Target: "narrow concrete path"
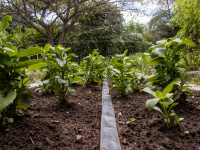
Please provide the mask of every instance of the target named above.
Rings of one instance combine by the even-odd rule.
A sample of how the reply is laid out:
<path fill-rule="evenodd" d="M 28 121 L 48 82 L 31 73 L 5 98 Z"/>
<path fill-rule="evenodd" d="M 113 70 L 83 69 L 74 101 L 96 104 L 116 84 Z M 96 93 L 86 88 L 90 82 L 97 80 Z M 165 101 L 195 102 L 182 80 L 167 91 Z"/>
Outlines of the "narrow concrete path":
<path fill-rule="evenodd" d="M 107 79 L 103 79 L 102 99 L 102 107 L 101 124 L 101 129 L 100 146 L 100 150 L 121 150 L 121 149 L 117 132 L 116 123 L 115 117 L 114 108 L 112 104 L 111 97 L 109 94 L 109 89 Z"/>

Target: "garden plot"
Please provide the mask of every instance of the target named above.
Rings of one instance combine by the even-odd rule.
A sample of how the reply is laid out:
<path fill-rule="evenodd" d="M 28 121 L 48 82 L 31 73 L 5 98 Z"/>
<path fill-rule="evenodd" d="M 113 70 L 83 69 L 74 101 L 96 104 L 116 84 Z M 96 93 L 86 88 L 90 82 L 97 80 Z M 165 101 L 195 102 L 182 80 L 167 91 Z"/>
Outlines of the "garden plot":
<path fill-rule="evenodd" d="M 77 85 L 73 85 L 73 88 L 76 89 L 76 96 L 69 96 L 68 99 L 69 103 L 59 104 L 57 99 L 57 95 L 53 94 L 47 94 L 42 95 L 38 92 L 34 92 L 32 88 L 35 98 L 31 100 L 31 105 L 28 109 L 23 112 L 19 113 L 19 117 L 15 118 L 14 123 L 9 127 L 9 132 L 4 130 L 8 128 L 8 124 L 4 126 L 0 125 L 0 150 L 15 149 L 31 149 L 29 150 L 38 149 L 53 149 L 57 150 L 60 149 L 75 150 L 100 149 L 101 106 L 102 100 L 102 86 L 95 85 L 91 85 L 88 87 Z"/>
<path fill-rule="evenodd" d="M 114 89 L 110 90 L 110 94 L 112 98 L 112 102 L 114 106 L 116 121 L 121 148 L 122 150 L 141 149 L 141 150 L 146 149 L 150 150 L 159 149 L 165 150 L 174 149 L 180 150 L 187 149 L 189 150 L 194 149 L 199 149 L 200 145 L 200 110 L 197 108 L 200 104 L 200 97 L 194 96 L 189 96 L 185 106 L 181 105 L 180 104 L 174 107 L 174 109 L 178 116 L 184 118 L 184 120 L 180 122 L 178 127 L 168 129 L 161 113 L 155 110 L 151 111 L 148 111 L 145 105 L 146 100 L 154 97 L 144 92 L 133 92 L 129 93 L 127 97 L 118 96 L 117 91 Z M 130 124 L 125 123 L 128 121 L 133 118 L 135 119 L 134 124 L 128 123 Z M 110 89 L 113 87 L 109 84 Z"/>

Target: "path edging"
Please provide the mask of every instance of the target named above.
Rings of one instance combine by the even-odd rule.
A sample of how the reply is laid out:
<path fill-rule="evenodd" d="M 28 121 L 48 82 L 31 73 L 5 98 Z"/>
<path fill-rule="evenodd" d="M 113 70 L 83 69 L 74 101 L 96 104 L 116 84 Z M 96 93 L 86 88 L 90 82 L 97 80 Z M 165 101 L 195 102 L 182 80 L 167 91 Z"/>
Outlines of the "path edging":
<path fill-rule="evenodd" d="M 101 129 L 100 146 L 100 150 L 121 150 L 120 144 L 117 131 L 116 124 L 114 109 L 114 107 L 112 104 L 111 97 L 109 94 L 109 88 L 108 86 L 107 79 L 103 79 L 102 99 L 102 107 L 101 124 Z"/>

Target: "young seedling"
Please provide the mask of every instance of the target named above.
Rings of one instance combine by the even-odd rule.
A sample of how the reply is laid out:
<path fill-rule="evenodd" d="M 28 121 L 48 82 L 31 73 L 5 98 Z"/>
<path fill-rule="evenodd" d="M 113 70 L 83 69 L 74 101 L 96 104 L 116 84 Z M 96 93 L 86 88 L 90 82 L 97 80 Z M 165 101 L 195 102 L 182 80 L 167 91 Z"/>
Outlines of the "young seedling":
<path fill-rule="evenodd" d="M 171 83 L 165 88 L 164 89 L 162 93 L 161 92 L 157 90 L 156 92 L 152 91 L 151 89 L 147 87 L 142 90 L 154 96 L 155 98 L 146 101 L 146 108 L 150 111 L 152 111 L 154 109 L 160 112 L 164 117 L 168 128 L 171 127 L 176 126 L 179 122 L 179 121 L 183 120 L 183 118 L 179 118 L 172 108 L 178 104 L 179 103 L 174 103 L 174 100 L 172 99 L 173 95 L 173 93 L 168 93 L 172 91 L 173 87 L 173 85 L 178 83 L 180 82 L 175 81 Z M 161 110 L 159 107 L 155 106 L 158 102 L 159 103 L 161 107 Z M 176 123 L 174 122 L 176 119 Z"/>
<path fill-rule="evenodd" d="M 130 123 L 134 125 L 136 123 L 134 121 L 136 120 L 133 118 L 129 118 L 130 120 L 126 122 L 126 124 L 130 124 Z"/>

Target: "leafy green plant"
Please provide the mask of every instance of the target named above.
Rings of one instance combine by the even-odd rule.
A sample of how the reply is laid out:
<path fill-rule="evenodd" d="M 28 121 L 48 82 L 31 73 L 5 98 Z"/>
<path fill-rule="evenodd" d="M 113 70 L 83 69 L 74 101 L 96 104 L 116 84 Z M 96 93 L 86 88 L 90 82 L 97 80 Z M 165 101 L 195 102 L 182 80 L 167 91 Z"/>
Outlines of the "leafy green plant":
<path fill-rule="evenodd" d="M 178 62 L 179 62 L 181 58 L 181 54 L 180 53 L 185 49 L 186 45 L 189 46 L 195 45 L 192 41 L 186 40 L 183 41 L 177 38 L 176 39 L 172 38 L 172 39 L 157 41 L 157 45 L 154 46 L 149 49 L 149 53 L 145 53 L 145 55 L 147 55 L 151 56 L 151 63 L 155 65 L 155 72 L 150 76 L 145 79 L 149 82 L 145 85 L 149 85 L 153 87 L 153 88 L 159 86 L 162 90 L 173 81 L 180 81 L 180 85 L 176 84 L 172 90 L 173 93 L 177 93 L 175 96 L 179 95 L 178 94 L 178 93 L 182 93 L 183 94 L 185 98 L 183 101 L 186 101 L 186 94 L 189 95 L 191 94 L 191 91 L 183 90 L 189 86 L 183 86 L 188 83 L 182 73 L 183 72 L 185 71 L 184 66 L 179 64 Z"/>
<path fill-rule="evenodd" d="M 136 120 L 133 118 L 129 118 L 130 120 L 125 123 L 127 124 L 131 124 L 129 123 L 134 124 L 136 123 L 134 121 Z"/>
<path fill-rule="evenodd" d="M 129 57 L 127 57 L 126 58 L 127 50 L 123 53 L 125 54 L 117 55 L 117 54 L 113 57 L 112 58 L 111 62 L 110 60 L 110 65 L 107 70 L 107 74 L 114 84 L 113 88 L 117 89 L 118 94 L 120 94 L 123 96 L 127 94 L 128 94 L 129 91 L 137 89 L 137 76 L 134 71 L 133 66 L 132 68 L 131 62 Z"/>
<path fill-rule="evenodd" d="M 44 47 L 42 55 L 44 62 L 48 64 L 46 71 L 47 71 L 46 75 L 45 76 L 41 81 L 34 78 L 35 82 L 37 82 L 42 88 L 47 90 L 47 89 L 51 88 L 54 92 L 58 94 L 58 98 L 60 103 L 65 102 L 67 99 L 67 95 L 69 94 L 74 95 L 76 91 L 69 86 L 74 83 L 82 84 L 82 80 L 84 80 L 79 76 L 77 76 L 78 71 L 77 73 L 78 64 L 71 62 L 71 58 L 75 57 L 75 54 L 70 54 L 72 53 L 67 54 L 66 52 L 71 49 L 69 48 L 66 49 L 59 45 L 55 47 L 51 47 L 49 44 Z M 58 54 L 59 58 L 54 58 L 53 52 Z M 50 55 L 45 53 L 49 51 L 50 51 Z"/>
<path fill-rule="evenodd" d="M 0 110 L 4 124 L 6 122 L 10 122 L 11 118 L 13 118 L 16 114 L 17 107 L 18 108 L 22 110 L 30 106 L 30 99 L 28 98 L 33 98 L 33 95 L 26 84 L 28 80 L 26 73 L 26 67 L 29 66 L 29 69 L 33 65 L 46 65 L 46 63 L 42 63 L 42 61 L 40 60 L 29 60 L 28 57 L 41 53 L 41 49 L 36 48 L 34 47 L 26 49 L 23 51 L 19 53 L 17 48 L 12 46 L 11 43 L 7 43 L 12 37 L 16 35 L 16 31 L 13 31 L 13 34 L 0 39 L 0 93 Z M 0 32 L 5 30 L 9 25 L 8 21 L 10 21 L 13 19 L 9 16 L 5 16 L 0 23 Z"/>
<path fill-rule="evenodd" d="M 157 90 L 156 92 L 152 91 L 151 89 L 147 87 L 142 90 L 154 96 L 155 98 L 146 101 L 146 108 L 150 111 L 152 111 L 154 109 L 160 112 L 164 117 L 168 128 L 171 127 L 176 126 L 179 122 L 179 121 L 183 120 L 183 118 L 179 118 L 172 108 L 178 104 L 179 103 L 174 103 L 174 100 L 172 99 L 173 95 L 173 93 L 168 93 L 172 91 L 174 85 L 180 82 L 177 82 L 176 81 L 171 83 L 163 90 L 162 94 L 161 92 Z M 159 107 L 155 106 L 158 102 L 159 103 L 161 107 L 161 110 Z M 176 120 L 176 123 L 173 121 Z"/>
<path fill-rule="evenodd" d="M 105 58 L 98 53 L 97 50 L 96 48 L 92 53 L 93 54 L 89 54 L 89 56 L 85 57 L 81 63 L 80 61 L 80 67 L 81 65 L 84 73 L 84 77 L 86 85 L 86 87 L 87 85 L 88 87 L 91 82 L 96 82 L 100 84 L 102 80 L 105 76 L 103 72 L 105 71 Z"/>

